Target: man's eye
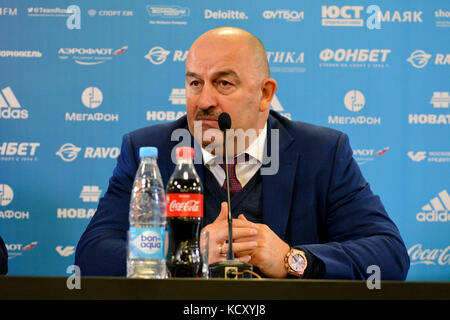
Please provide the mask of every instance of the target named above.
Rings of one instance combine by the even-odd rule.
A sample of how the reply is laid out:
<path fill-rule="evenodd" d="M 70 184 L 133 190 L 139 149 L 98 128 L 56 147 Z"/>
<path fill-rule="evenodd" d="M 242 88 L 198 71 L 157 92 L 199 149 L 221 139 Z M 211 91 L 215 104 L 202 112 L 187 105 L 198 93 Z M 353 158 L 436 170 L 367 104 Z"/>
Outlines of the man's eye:
<path fill-rule="evenodd" d="M 200 85 L 200 82 L 196 80 L 195 80 L 191 82 L 190 85 L 196 87 Z"/>
<path fill-rule="evenodd" d="M 220 86 L 224 87 L 231 86 L 231 83 L 225 80 L 220 80 L 219 82 Z"/>

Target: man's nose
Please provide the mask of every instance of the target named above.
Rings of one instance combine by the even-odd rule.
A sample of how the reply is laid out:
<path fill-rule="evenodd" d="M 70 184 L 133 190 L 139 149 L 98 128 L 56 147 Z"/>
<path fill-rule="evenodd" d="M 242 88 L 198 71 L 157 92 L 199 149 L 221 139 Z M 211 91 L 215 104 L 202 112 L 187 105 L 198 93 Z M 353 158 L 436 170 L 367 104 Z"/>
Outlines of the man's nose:
<path fill-rule="evenodd" d="M 198 100 L 197 103 L 199 109 L 203 109 L 205 110 L 218 105 L 217 96 L 217 92 L 214 86 L 211 84 L 206 83 L 203 87 Z"/>

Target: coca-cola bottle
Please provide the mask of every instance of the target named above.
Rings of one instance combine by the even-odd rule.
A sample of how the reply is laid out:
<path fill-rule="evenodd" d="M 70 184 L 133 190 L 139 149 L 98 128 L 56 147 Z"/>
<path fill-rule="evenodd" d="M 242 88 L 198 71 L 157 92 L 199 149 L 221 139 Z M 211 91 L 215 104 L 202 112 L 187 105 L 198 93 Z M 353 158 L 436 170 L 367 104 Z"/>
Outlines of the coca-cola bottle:
<path fill-rule="evenodd" d="M 200 229 L 203 217 L 203 186 L 193 164 L 194 149 L 190 147 L 180 147 L 176 149 L 176 156 L 177 162 L 176 167 L 169 180 L 166 191 L 167 219 L 169 238 L 169 246 L 166 260 L 170 277 L 199 277 L 201 274 L 201 266 L 202 264 L 199 243 Z"/>

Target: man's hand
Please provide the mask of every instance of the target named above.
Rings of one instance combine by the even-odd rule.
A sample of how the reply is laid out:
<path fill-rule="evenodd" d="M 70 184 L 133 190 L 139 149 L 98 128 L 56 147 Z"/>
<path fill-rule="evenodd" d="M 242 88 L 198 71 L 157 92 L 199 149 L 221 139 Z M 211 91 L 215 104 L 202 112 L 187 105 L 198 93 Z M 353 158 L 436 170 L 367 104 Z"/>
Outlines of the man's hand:
<path fill-rule="evenodd" d="M 224 242 L 228 240 L 228 207 L 226 202 L 222 202 L 219 215 L 214 222 L 204 227 L 202 231 L 209 231 L 209 264 L 226 260 L 226 253 L 229 245 Z M 237 219 L 233 219 L 232 223 L 233 229 L 233 240 L 252 237 L 258 233 L 258 226 L 251 222 Z M 242 253 L 235 259 L 248 264 L 251 258 L 249 254 L 245 254 L 245 252 L 251 252 L 251 250 L 256 248 L 258 242 L 254 241 L 248 241 L 240 243 L 233 242 L 233 251 Z M 222 254 L 220 254 L 220 247 L 222 247 Z"/>

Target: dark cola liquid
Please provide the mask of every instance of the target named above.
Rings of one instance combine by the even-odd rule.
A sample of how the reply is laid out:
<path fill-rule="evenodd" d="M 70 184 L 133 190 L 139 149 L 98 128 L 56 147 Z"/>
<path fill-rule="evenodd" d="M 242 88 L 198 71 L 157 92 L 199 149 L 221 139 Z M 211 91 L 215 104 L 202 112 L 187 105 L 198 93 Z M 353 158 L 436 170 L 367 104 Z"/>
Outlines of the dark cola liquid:
<path fill-rule="evenodd" d="M 170 277 L 197 277 L 201 276 L 202 263 L 199 243 L 199 239 L 202 217 L 169 217 L 168 215 L 167 219 L 169 239 L 169 245 L 167 257 L 167 266 L 170 273 Z M 179 179 L 175 178 L 170 180 L 166 192 L 168 196 L 179 194 L 203 194 L 203 188 L 198 177 L 194 179 Z M 175 174 L 179 176 L 183 177 L 183 173 L 179 171 Z M 191 177 L 192 172 L 188 173 Z M 203 206 L 203 202 L 200 204 Z"/>

